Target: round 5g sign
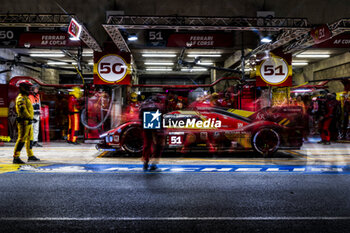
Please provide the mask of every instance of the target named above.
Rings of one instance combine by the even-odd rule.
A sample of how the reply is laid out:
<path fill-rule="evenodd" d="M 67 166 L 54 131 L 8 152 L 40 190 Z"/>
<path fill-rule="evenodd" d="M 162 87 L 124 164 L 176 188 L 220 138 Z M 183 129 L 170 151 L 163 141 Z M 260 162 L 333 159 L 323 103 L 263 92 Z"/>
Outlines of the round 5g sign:
<path fill-rule="evenodd" d="M 110 83 L 116 83 L 122 81 L 128 73 L 128 66 L 124 59 L 121 57 L 117 55 L 113 54 L 109 54 L 104 56 L 98 61 L 97 66 L 97 73 L 100 78 L 104 81 Z"/>
<path fill-rule="evenodd" d="M 283 83 L 288 77 L 289 76 L 288 63 L 282 58 L 274 56 L 267 59 L 263 61 L 260 67 L 260 71 L 261 77 L 265 82 L 269 84 L 276 85 Z"/>

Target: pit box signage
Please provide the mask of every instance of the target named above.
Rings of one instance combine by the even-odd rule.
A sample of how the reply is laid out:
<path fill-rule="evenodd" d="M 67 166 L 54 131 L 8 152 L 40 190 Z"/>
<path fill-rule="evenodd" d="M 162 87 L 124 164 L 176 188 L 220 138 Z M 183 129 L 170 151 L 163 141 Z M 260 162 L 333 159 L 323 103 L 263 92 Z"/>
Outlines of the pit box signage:
<path fill-rule="evenodd" d="M 79 41 L 75 40 L 70 40 L 69 38 L 69 34 L 67 33 L 54 33 L 49 32 L 45 33 L 24 33 L 20 35 L 20 37 L 18 45 L 20 47 L 24 47 L 28 48 L 37 47 L 35 48 L 41 47 L 48 48 L 48 47 L 52 48 L 57 47 L 78 47 L 82 45 L 83 44 Z"/>
<path fill-rule="evenodd" d="M 147 46 L 152 47 L 166 47 L 169 35 L 173 32 L 169 30 L 157 30 L 153 29 L 151 30 L 145 30 L 145 34 L 146 42 Z"/>
<path fill-rule="evenodd" d="M 0 47 L 7 48 L 12 47 L 16 47 L 18 43 L 20 35 L 24 30 L 24 28 L 17 28 L 3 27 L 1 28 L 0 29 Z"/>
<path fill-rule="evenodd" d="M 318 44 L 323 42 L 331 38 L 332 37 L 332 33 L 329 29 L 327 25 L 323 25 L 321 26 L 316 28 L 312 30 L 311 30 L 310 34 L 312 38 L 313 38 L 315 43 Z"/>
<path fill-rule="evenodd" d="M 318 44 L 316 44 L 312 47 L 317 48 L 350 48 L 350 34 L 340 34 L 328 40 Z"/>
<path fill-rule="evenodd" d="M 174 34 L 170 35 L 168 40 L 167 47 L 186 47 L 201 48 L 224 47 L 233 47 L 234 45 L 234 37 L 232 33 L 193 33 L 189 34 Z"/>
<path fill-rule="evenodd" d="M 269 53 L 269 55 L 264 57 L 257 63 L 256 72 L 256 82 L 257 86 L 292 86 L 292 70 L 291 61 L 292 59 L 290 54 L 283 54 Z"/>
<path fill-rule="evenodd" d="M 94 52 L 94 84 L 101 85 L 116 85 L 114 84 L 123 85 L 131 85 L 131 67 L 130 63 L 131 61 L 131 57 L 129 53 L 123 53 L 119 52 L 113 53 L 105 52 L 99 53 L 101 52 Z"/>
<path fill-rule="evenodd" d="M 79 40 L 82 28 L 80 24 L 73 18 L 72 18 L 68 28 L 68 32 L 74 39 L 75 40 Z"/>

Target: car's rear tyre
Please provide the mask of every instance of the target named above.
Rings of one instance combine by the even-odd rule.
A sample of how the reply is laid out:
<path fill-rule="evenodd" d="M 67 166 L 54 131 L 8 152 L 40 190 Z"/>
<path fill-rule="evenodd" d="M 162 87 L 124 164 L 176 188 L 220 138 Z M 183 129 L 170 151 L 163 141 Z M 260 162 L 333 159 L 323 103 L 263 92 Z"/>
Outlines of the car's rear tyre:
<path fill-rule="evenodd" d="M 139 126 L 133 126 L 126 128 L 122 135 L 122 146 L 125 151 L 132 154 L 137 154 L 141 153 L 143 149 L 143 145 L 142 128 Z"/>
<path fill-rule="evenodd" d="M 271 156 L 273 154 L 277 151 L 280 145 L 280 137 L 277 131 L 273 129 L 269 128 L 261 128 L 255 132 L 252 138 L 252 146 L 255 151 L 265 157 Z"/>

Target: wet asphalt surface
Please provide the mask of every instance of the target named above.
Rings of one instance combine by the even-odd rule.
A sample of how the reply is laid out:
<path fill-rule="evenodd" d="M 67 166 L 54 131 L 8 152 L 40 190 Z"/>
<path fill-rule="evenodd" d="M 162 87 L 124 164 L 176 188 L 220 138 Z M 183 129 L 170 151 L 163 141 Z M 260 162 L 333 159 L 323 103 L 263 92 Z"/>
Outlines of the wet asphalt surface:
<path fill-rule="evenodd" d="M 60 174 L 10 173 L 0 174 L 0 232 L 350 232 L 350 182 L 349 175 L 329 174 L 312 175 L 304 174 L 228 173 L 129 173 L 106 174 L 94 173 L 73 174 L 75 173 Z"/>

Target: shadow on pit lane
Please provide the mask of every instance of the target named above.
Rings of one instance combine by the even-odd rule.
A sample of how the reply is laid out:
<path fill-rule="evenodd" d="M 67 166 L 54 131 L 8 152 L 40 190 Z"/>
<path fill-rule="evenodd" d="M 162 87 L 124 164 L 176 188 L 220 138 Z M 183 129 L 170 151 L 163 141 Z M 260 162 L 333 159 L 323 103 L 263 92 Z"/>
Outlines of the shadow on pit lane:
<path fill-rule="evenodd" d="M 163 152 L 162 157 L 163 158 L 190 158 L 188 157 L 195 158 L 219 158 L 217 159 L 224 158 L 254 158 L 259 159 L 263 158 L 263 156 L 255 152 L 251 151 L 243 151 L 218 153 L 213 154 L 206 151 L 198 152 L 192 152 L 184 154 L 179 152 L 172 152 L 166 151 L 168 152 Z M 141 154 L 132 154 L 116 152 L 108 152 L 102 157 L 115 158 L 137 158 L 141 157 Z M 273 158 L 294 158 L 294 156 L 288 153 L 280 152 L 278 152 L 274 154 L 266 158 L 266 159 Z"/>

